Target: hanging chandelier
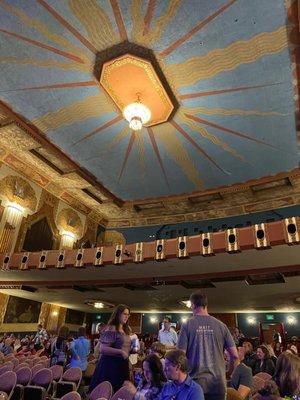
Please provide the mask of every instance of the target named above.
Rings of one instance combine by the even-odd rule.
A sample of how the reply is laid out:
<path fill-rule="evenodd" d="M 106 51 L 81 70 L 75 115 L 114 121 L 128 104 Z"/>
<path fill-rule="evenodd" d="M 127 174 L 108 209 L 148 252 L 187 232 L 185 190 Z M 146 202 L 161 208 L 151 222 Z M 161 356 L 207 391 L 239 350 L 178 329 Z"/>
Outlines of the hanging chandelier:
<path fill-rule="evenodd" d="M 126 106 L 123 112 L 125 119 L 129 122 L 129 126 L 132 130 L 137 131 L 142 129 L 143 125 L 147 123 L 150 120 L 151 116 L 151 112 L 148 107 L 141 103 L 139 95 L 137 94 L 138 99 L 137 100 L 137 101 Z"/>

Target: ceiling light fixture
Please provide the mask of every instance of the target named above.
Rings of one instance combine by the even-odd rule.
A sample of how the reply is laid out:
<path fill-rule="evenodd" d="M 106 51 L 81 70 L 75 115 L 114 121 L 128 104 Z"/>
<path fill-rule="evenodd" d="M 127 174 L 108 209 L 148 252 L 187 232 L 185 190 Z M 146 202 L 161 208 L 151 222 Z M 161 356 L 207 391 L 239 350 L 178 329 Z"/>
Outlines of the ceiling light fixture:
<path fill-rule="evenodd" d="M 150 120 L 151 116 L 151 112 L 148 107 L 141 103 L 139 94 L 137 94 L 137 101 L 126 106 L 123 112 L 125 119 L 129 122 L 129 126 L 132 130 L 137 131 L 142 129 L 143 125 L 147 123 Z"/>
<path fill-rule="evenodd" d="M 185 307 L 190 308 L 191 308 L 191 301 L 189 300 L 183 300 L 179 302 L 185 306 Z"/>
<path fill-rule="evenodd" d="M 94 305 L 95 308 L 99 309 L 104 308 L 104 303 L 100 302 L 95 302 Z"/>

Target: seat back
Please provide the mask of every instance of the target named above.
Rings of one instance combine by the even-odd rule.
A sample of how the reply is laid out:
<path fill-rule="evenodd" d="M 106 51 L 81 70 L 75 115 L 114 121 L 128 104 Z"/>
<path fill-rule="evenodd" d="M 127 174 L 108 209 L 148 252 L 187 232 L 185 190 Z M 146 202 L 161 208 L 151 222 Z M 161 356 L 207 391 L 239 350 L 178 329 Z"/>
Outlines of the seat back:
<path fill-rule="evenodd" d="M 48 390 L 52 381 L 53 376 L 52 375 L 52 371 L 49 369 L 44 368 L 44 369 L 39 370 L 33 377 L 31 381 L 31 384 L 35 386 L 39 386 L 44 388 L 47 390 Z"/>
<path fill-rule="evenodd" d="M 42 369 L 44 369 L 44 365 L 42 364 L 38 364 L 34 365 L 31 369 L 32 373 L 32 377 L 34 377 L 36 373 Z"/>
<path fill-rule="evenodd" d="M 28 385 L 30 381 L 32 376 L 32 372 L 30 368 L 27 366 L 23 367 L 22 367 L 16 371 L 15 370 L 17 377 L 17 384 L 23 385 L 24 386 Z"/>
<path fill-rule="evenodd" d="M 26 367 L 30 368 L 28 364 L 24 362 L 25 363 L 21 363 L 16 367 L 14 369 L 15 373 L 16 372 L 20 369 Z"/>
<path fill-rule="evenodd" d="M 111 398 L 111 400 L 133 400 L 134 396 L 128 389 L 127 387 L 121 387 Z"/>
<path fill-rule="evenodd" d="M 34 363 L 32 358 L 28 358 L 23 361 L 29 365 L 29 367 L 33 367 Z"/>
<path fill-rule="evenodd" d="M 58 381 L 60 380 L 63 374 L 63 366 L 59 365 L 53 365 L 53 366 L 49 368 L 52 372 L 53 376 L 53 380 Z"/>
<path fill-rule="evenodd" d="M 13 364 L 13 369 L 15 369 L 19 364 L 19 360 L 16 358 L 12 358 L 11 361 Z"/>
<path fill-rule="evenodd" d="M 8 361 L 10 361 L 14 358 L 16 357 L 12 354 L 9 354 L 4 357 L 5 362 Z"/>
<path fill-rule="evenodd" d="M 12 362 L 6 362 L 5 365 L 4 363 L 0 369 L 0 376 L 8 371 L 12 371 L 14 366 Z"/>
<path fill-rule="evenodd" d="M 60 400 L 81 400 L 81 397 L 79 393 L 75 391 L 71 391 L 73 392 L 70 392 L 66 394 L 62 397 L 61 398 Z"/>
<path fill-rule="evenodd" d="M 6 372 L 0 376 L 0 391 L 7 393 L 9 397 L 16 384 L 17 380 L 17 376 L 15 372 L 11 371 L 8 371 Z"/>
<path fill-rule="evenodd" d="M 111 383 L 107 381 L 103 381 L 105 382 L 102 382 L 93 389 L 89 396 L 89 400 L 96 400 L 100 398 L 110 399 L 112 395 L 113 391 Z"/>
<path fill-rule="evenodd" d="M 68 382 L 72 382 L 76 383 L 76 384 L 80 382 L 82 378 L 82 372 L 80 368 L 76 367 L 73 367 L 65 371 L 61 379 L 61 381 Z"/>

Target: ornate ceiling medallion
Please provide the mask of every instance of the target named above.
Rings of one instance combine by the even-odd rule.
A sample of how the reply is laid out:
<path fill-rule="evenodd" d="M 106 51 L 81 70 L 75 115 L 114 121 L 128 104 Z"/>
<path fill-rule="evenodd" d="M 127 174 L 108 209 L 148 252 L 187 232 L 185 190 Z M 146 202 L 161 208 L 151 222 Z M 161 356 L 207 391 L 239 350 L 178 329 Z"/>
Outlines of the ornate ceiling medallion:
<path fill-rule="evenodd" d="M 168 121 L 172 116 L 178 107 L 178 103 L 157 62 L 152 51 L 128 42 L 124 42 L 115 48 L 112 48 L 109 60 L 104 60 L 100 58 L 101 62 L 101 74 L 98 78 L 102 86 L 128 121 L 132 129 L 139 130 L 144 126 L 153 126 Z"/>

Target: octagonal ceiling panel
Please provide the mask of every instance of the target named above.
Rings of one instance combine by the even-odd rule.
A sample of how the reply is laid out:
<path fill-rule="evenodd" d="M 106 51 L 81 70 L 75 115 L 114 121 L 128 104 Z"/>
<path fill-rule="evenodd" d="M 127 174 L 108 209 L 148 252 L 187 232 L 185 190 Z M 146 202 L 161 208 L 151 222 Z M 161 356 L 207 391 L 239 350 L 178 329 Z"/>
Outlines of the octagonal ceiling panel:
<path fill-rule="evenodd" d="M 118 107 L 122 114 L 126 106 L 139 100 L 144 105 L 148 107 L 151 112 L 151 118 L 144 126 L 153 126 L 167 121 L 174 108 L 174 107 L 163 85 L 160 81 L 150 61 L 141 58 L 130 54 L 128 54 L 113 59 L 103 64 L 100 80 L 101 84 Z"/>
<path fill-rule="evenodd" d="M 298 40 L 297 1 L 274 0 L 270 6 L 270 0 L 217 0 L 198 3 L 193 0 L 154 1 L 118 0 L 39 0 L 35 1 L 3 0 L 0 4 L 0 37 L 1 51 L 0 98 L 9 106 L 39 128 L 41 133 L 87 170 L 110 191 L 120 198 L 130 200 L 187 194 L 268 176 L 297 167 L 299 161 L 295 121 L 296 104 L 294 99 L 296 79 L 293 70 L 293 41 Z M 124 41 L 136 43 L 152 50 L 179 104 L 177 112 L 169 121 L 153 127 L 146 127 L 138 134 L 131 131 L 115 104 L 93 75 L 96 54 Z"/>

